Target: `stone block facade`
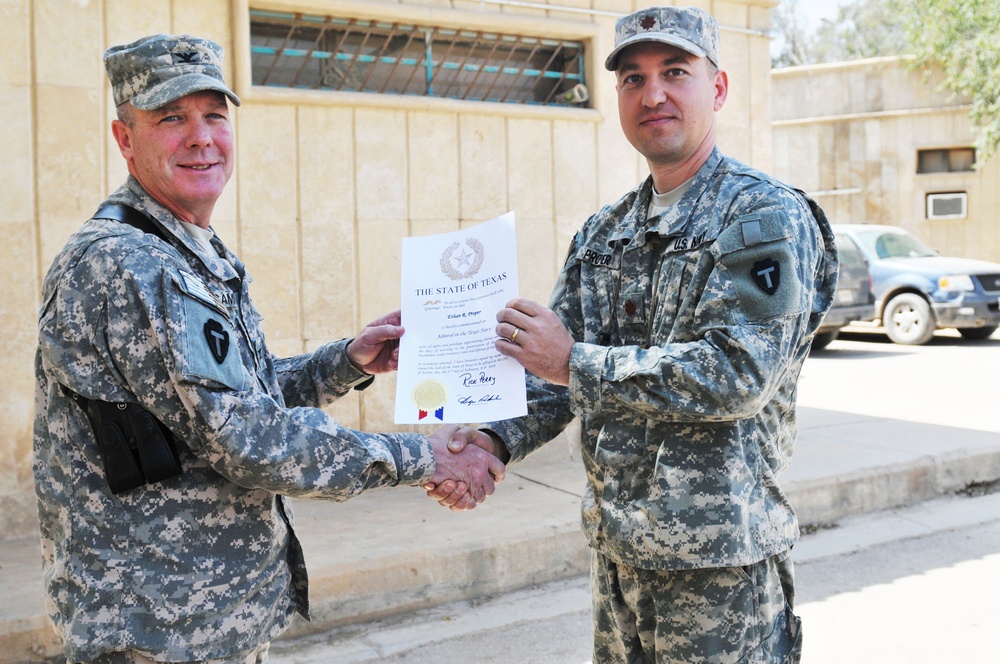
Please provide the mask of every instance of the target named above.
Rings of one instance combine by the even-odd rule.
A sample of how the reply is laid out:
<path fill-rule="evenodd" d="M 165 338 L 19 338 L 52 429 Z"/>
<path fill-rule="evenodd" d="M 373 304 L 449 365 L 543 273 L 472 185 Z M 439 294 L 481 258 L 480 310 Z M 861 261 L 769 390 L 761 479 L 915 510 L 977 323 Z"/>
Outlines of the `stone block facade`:
<path fill-rule="evenodd" d="M 906 59 L 894 57 L 774 70 L 773 75 L 773 173 L 814 195 L 833 222 L 890 224 L 909 230 L 943 254 L 1000 262 L 1000 157 L 994 157 L 975 170 L 947 172 L 918 172 L 919 151 L 972 148 L 976 133 L 968 116 L 970 104 L 941 90 L 942 74 L 933 70 L 929 76 L 913 70 Z M 927 215 L 927 195 L 964 192 L 968 198 L 966 218 L 934 219 Z"/>

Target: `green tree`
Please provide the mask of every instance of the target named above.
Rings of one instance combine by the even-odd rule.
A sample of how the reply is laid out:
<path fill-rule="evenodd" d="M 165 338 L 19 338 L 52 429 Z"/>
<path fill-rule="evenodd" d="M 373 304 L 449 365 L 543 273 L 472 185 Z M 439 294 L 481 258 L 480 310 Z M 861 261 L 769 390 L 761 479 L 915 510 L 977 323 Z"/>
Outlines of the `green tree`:
<path fill-rule="evenodd" d="M 771 30 L 776 42 L 777 48 L 772 51 L 772 67 L 776 68 L 803 65 L 812 63 L 805 20 L 802 14 L 797 0 L 782 0 L 779 6 L 771 13 Z"/>
<path fill-rule="evenodd" d="M 771 26 L 778 46 L 772 55 L 772 67 L 781 67 L 824 63 L 903 54 L 908 49 L 896 0 L 856 0 L 840 5 L 835 19 L 823 21 L 814 31 L 809 32 L 797 0 L 784 0 L 772 14 Z"/>
<path fill-rule="evenodd" d="M 942 67 L 945 77 L 943 86 L 954 95 L 970 98 L 973 106 L 969 116 L 979 131 L 976 144 L 978 165 L 984 164 L 1000 147 L 1000 0 L 897 0 L 900 4 L 910 51 L 915 55 L 914 66 L 926 70 L 936 65 Z"/>
<path fill-rule="evenodd" d="M 810 39 L 810 48 L 816 62 L 834 62 L 905 54 L 908 47 L 902 27 L 902 19 L 894 0 L 857 0 L 839 6 L 836 18 L 830 21 L 823 21 Z"/>

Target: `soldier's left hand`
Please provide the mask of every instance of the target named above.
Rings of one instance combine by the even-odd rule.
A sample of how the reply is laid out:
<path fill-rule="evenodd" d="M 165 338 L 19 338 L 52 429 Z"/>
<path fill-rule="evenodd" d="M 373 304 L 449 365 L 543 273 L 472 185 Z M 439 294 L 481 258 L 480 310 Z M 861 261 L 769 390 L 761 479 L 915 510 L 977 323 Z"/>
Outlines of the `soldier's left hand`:
<path fill-rule="evenodd" d="M 398 341 L 404 332 L 401 322 L 400 311 L 396 310 L 370 323 L 348 344 L 346 352 L 353 365 L 368 374 L 377 374 L 393 371 L 398 368 Z"/>
<path fill-rule="evenodd" d="M 528 371 L 551 383 L 564 386 L 568 385 L 570 375 L 569 362 L 573 346 L 575 342 L 560 318 L 550 309 L 534 301 L 522 298 L 514 298 L 497 315 L 496 333 L 500 338 L 494 343 L 499 352 L 516 360 Z"/>

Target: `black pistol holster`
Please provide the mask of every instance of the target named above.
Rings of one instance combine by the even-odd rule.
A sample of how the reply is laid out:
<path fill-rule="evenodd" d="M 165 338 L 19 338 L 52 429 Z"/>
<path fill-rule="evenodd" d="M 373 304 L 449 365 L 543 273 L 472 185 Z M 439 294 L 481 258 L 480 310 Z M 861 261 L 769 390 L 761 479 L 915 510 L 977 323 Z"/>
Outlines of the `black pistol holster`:
<path fill-rule="evenodd" d="M 88 399 L 66 388 L 68 393 L 87 415 L 96 441 L 109 488 L 115 494 L 123 493 L 144 485 L 158 482 L 180 474 L 182 470 L 172 435 L 166 427 L 149 412 L 137 404 L 107 402 Z"/>

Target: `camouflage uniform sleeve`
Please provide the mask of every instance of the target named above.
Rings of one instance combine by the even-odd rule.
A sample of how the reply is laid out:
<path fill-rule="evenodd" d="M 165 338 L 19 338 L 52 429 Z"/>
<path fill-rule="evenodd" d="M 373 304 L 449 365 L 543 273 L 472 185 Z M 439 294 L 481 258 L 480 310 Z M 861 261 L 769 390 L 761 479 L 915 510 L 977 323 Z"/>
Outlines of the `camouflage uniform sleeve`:
<path fill-rule="evenodd" d="M 495 434 L 503 441 L 511 455 L 510 463 L 516 463 L 561 433 L 572 420 L 574 415 L 569 406 L 569 393 L 566 387 L 555 385 L 526 372 L 527 401 L 528 415 L 519 418 L 485 424 L 482 428 Z M 558 314 L 575 340 L 584 338 L 583 316 L 579 306 L 579 298 L 566 297 L 567 293 L 579 289 L 579 267 L 571 261 L 567 261 L 550 298 L 549 307 Z M 568 255 L 572 256 L 576 253 L 579 233 L 572 240 Z"/>
<path fill-rule="evenodd" d="M 284 406 L 265 389 L 266 382 L 254 374 L 253 350 L 224 309 L 214 308 L 210 297 L 199 297 L 198 289 L 190 287 L 181 271 L 171 267 L 172 257 L 153 250 L 129 255 L 112 281 L 108 310 L 109 346 L 115 365 L 138 401 L 169 427 L 195 453 L 236 484 L 292 496 L 345 500 L 371 487 L 402 484 L 418 485 L 428 480 L 434 471 L 433 454 L 426 436 L 411 433 L 381 434 L 360 432 L 343 427 L 318 408 Z M 222 359 L 211 354 L 206 335 L 227 339 L 232 346 Z"/>
<path fill-rule="evenodd" d="M 351 338 L 325 344 L 311 353 L 285 358 L 274 358 L 275 368 L 286 405 L 291 406 L 299 406 L 324 407 L 344 396 L 352 389 L 370 379 L 371 375 L 365 373 L 354 366 L 347 357 L 346 350 Z"/>
<path fill-rule="evenodd" d="M 481 428 L 497 435 L 504 443 L 511 455 L 508 464 L 517 463 L 547 442 L 558 436 L 574 417 L 568 406 L 566 388 L 548 383 L 527 372 L 526 377 L 528 404 L 528 415 L 518 418 L 484 424 Z"/>
<path fill-rule="evenodd" d="M 752 205 L 740 204 L 753 196 L 738 197 L 731 207 L 734 211 L 714 242 L 674 278 L 661 280 L 653 298 L 661 309 L 668 302 L 676 302 L 676 311 L 668 317 L 652 311 L 650 344 L 607 345 L 587 341 L 574 345 L 570 361 L 569 399 L 572 410 L 579 415 L 618 416 L 625 414 L 661 421 L 728 421 L 751 417 L 760 412 L 786 382 L 791 368 L 807 352 L 809 339 L 821 317 L 814 314 L 829 306 L 830 284 L 822 279 L 829 271 L 828 254 L 820 228 L 806 204 L 789 192 L 782 191 Z M 562 295 L 578 300 L 571 291 Z M 687 282 L 681 293 L 678 282 Z"/>

